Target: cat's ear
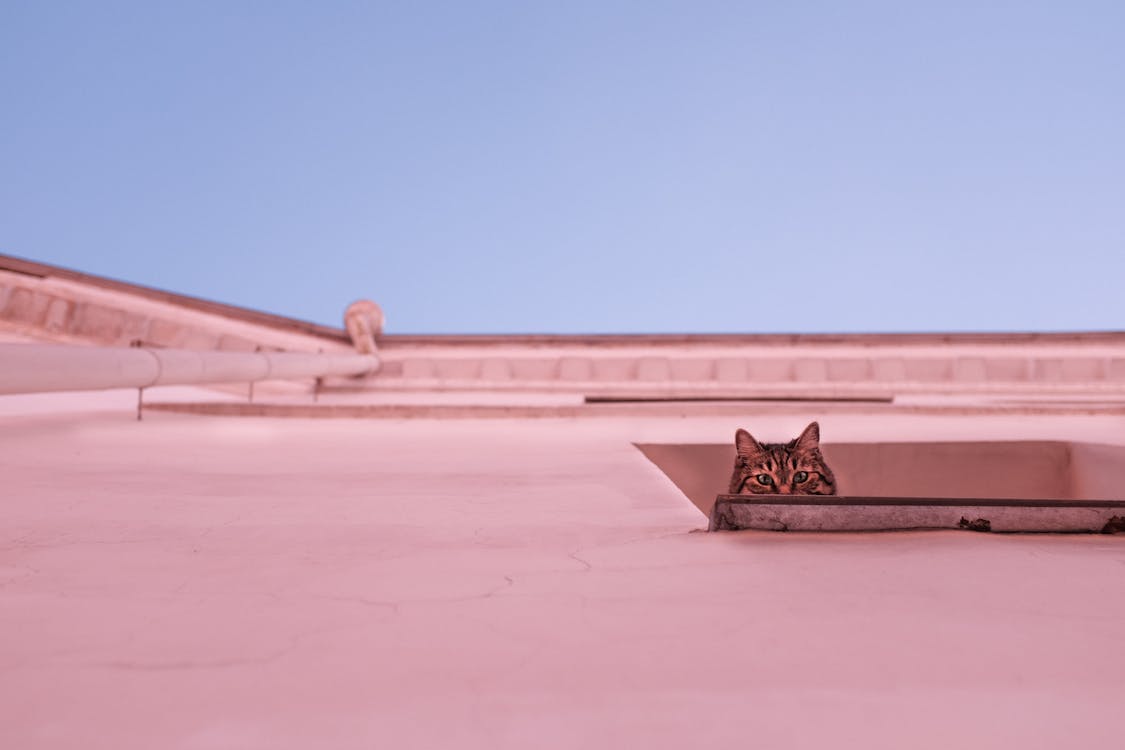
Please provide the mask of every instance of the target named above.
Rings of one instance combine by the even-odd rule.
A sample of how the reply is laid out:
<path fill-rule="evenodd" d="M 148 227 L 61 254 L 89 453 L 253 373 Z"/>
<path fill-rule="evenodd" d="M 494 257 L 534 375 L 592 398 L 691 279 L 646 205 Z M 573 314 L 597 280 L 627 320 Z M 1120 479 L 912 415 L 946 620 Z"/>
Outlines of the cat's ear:
<path fill-rule="evenodd" d="M 749 432 L 740 428 L 736 431 L 735 440 L 736 449 L 739 456 L 748 457 L 762 453 L 762 447 Z"/>
<path fill-rule="evenodd" d="M 819 444 L 820 436 L 818 423 L 814 421 L 810 423 L 796 440 L 795 445 L 796 449 L 801 452 L 810 452 L 819 448 Z"/>

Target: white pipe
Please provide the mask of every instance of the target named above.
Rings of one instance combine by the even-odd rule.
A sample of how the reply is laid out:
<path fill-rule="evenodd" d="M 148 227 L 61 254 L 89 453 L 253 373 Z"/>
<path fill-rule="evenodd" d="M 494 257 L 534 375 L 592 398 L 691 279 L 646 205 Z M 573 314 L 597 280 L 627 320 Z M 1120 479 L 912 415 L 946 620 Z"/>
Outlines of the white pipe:
<path fill-rule="evenodd" d="M 207 384 L 321 377 L 330 375 L 357 376 L 377 371 L 380 364 L 377 356 L 346 353 L 246 352 L 194 351 L 189 350 L 79 346 L 50 344 L 0 344 L 0 394 L 111 389 L 182 384 Z"/>

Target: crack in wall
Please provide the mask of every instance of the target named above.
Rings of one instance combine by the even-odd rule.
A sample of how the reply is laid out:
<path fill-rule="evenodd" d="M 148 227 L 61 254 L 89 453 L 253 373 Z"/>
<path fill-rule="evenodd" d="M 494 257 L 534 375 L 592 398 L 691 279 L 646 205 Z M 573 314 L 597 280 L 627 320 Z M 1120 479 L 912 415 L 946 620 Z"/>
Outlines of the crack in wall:
<path fill-rule="evenodd" d="M 158 661 L 128 660 L 118 660 L 103 662 L 92 662 L 90 666 L 103 667 L 125 671 L 150 672 L 205 670 L 235 668 L 245 666 L 257 666 L 273 662 L 295 651 L 303 640 L 317 636 L 349 629 L 356 626 L 349 625 L 345 627 L 320 628 L 296 634 L 290 638 L 287 645 L 262 654 L 249 656 L 212 659 L 191 659 Z"/>
<path fill-rule="evenodd" d="M 568 557 L 583 565 L 584 569 L 583 572 L 589 572 L 593 567 L 591 563 L 578 555 L 579 552 L 583 551 L 583 548 L 579 548 L 567 553 Z"/>

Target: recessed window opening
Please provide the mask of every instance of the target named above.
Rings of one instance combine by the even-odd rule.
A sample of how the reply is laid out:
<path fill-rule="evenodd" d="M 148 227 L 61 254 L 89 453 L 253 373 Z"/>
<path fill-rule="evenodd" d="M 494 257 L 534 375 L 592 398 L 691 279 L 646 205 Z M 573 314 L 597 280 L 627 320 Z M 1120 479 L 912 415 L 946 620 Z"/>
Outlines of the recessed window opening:
<path fill-rule="evenodd" d="M 726 496 L 735 454 L 734 444 L 636 444 L 643 454 L 665 473 L 693 504 L 712 519 L 717 501 L 728 503 L 736 517 L 762 519 L 772 512 L 776 525 L 749 526 L 782 530 L 862 530 L 924 528 L 970 528 L 975 530 L 1100 531 L 1125 517 L 1125 446 L 1055 441 L 976 442 L 824 443 L 820 449 L 836 476 L 839 495 L 830 497 L 788 495 Z M 964 520 L 956 515 L 964 509 Z"/>

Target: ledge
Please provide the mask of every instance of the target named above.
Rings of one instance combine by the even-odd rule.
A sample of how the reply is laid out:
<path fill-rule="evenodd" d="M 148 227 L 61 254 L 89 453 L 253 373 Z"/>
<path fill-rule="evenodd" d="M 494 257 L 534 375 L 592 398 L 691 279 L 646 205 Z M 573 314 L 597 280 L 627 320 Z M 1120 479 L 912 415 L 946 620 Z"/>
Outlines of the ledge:
<path fill-rule="evenodd" d="M 719 495 L 710 515 L 709 531 L 753 529 L 775 531 L 872 531 L 938 529 L 960 529 L 1000 532 L 1111 533 L 1125 531 L 1125 501 L 1085 500 L 967 499 L 750 495 Z"/>

